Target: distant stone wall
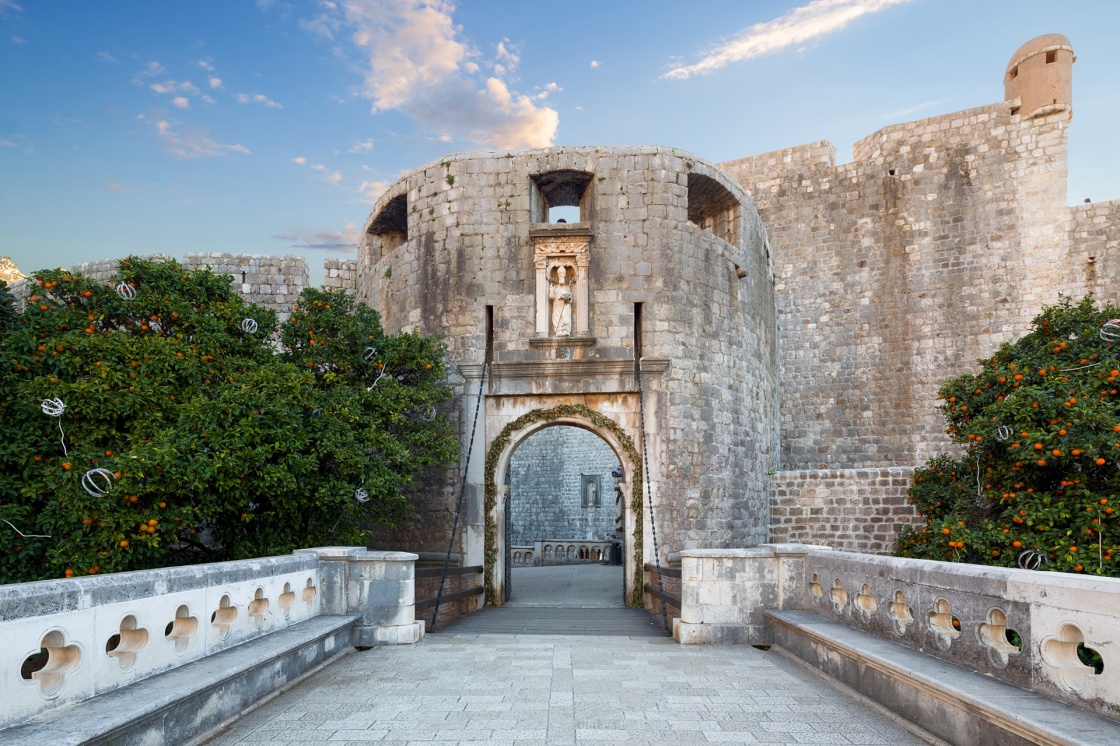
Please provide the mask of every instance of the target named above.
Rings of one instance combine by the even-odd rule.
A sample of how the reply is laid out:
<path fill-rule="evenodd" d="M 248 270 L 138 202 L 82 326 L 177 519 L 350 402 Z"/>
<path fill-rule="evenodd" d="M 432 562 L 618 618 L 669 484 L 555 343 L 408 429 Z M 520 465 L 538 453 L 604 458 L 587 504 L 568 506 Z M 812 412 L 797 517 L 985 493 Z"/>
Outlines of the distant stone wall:
<path fill-rule="evenodd" d="M 324 279 L 323 288 L 327 290 L 342 290 L 351 294 L 356 293 L 357 283 L 357 261 L 353 259 L 348 260 L 332 259 L 325 259 L 324 264 Z"/>
<path fill-rule="evenodd" d="M 520 445 L 511 459 L 510 476 L 511 546 L 525 546 L 539 540 L 608 540 L 615 531 L 616 495 L 611 471 L 619 468 L 619 460 L 605 441 L 589 431 L 570 426 L 555 426 L 538 431 Z M 583 475 L 598 475 L 601 489 L 598 508 L 581 507 L 581 484 Z"/>
<path fill-rule="evenodd" d="M 101 283 L 109 283 L 117 273 L 120 263 L 125 257 L 102 259 L 73 265 L 70 270 Z M 167 261 L 173 258 L 168 255 L 158 253 L 143 256 L 139 258 L 155 261 Z"/>
<path fill-rule="evenodd" d="M 309 273 L 307 265 L 302 257 L 281 257 L 250 254 L 198 253 L 185 255 L 181 264 L 191 269 L 211 268 L 217 274 L 231 274 L 233 288 L 246 300 L 272 309 L 285 315 L 296 302 L 300 293 L 309 283 Z"/>
<path fill-rule="evenodd" d="M 798 543 L 824 545 L 835 549 L 872 553 L 890 553 L 893 549 L 898 529 L 920 520 L 906 495 L 913 468 L 783 471 L 771 476 L 771 541 L 779 543 Z"/>

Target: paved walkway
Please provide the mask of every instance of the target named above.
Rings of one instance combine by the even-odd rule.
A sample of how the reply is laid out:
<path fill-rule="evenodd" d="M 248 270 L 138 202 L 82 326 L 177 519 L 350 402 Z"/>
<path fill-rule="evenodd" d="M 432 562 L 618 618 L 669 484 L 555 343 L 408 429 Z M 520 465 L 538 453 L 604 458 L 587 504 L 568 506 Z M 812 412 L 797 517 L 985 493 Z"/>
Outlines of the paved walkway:
<path fill-rule="evenodd" d="M 528 746 L 727 743 L 754 744 L 888 744 L 892 746 L 923 743 L 894 722 L 850 698 L 784 657 L 747 646 L 679 646 L 667 638 L 559 637 L 433 634 L 414 646 L 376 648 L 351 655 L 245 717 L 211 743 L 226 746 L 237 744 L 381 743 L 386 744 L 483 744 Z"/>
<path fill-rule="evenodd" d="M 239 744 L 378 743 L 400 745 L 454 744 L 526 746 L 728 743 L 751 744 L 923 744 L 895 722 L 852 699 L 782 655 L 745 646 L 680 646 L 660 632 L 646 612 L 621 608 L 622 568 L 585 565 L 514 570 L 514 602 L 507 607 L 483 610 L 412 646 L 376 648 L 350 655 L 238 721 L 210 743 L 220 746 Z M 582 625 L 577 634 L 544 636 L 549 625 Z M 612 636 L 598 636 L 586 627 L 601 617 Z"/>

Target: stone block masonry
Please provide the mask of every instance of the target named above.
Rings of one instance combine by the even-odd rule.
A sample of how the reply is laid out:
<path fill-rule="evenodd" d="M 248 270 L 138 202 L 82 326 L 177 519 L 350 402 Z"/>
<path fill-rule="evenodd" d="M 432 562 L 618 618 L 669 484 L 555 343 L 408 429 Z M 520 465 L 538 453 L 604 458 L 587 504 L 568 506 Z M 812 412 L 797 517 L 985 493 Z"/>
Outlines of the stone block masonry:
<path fill-rule="evenodd" d="M 615 520 L 618 513 L 612 471 L 619 468 L 619 461 L 607 444 L 592 432 L 573 427 L 558 426 L 545 429 L 533 435 L 518 447 L 511 461 L 510 474 L 511 546 L 525 546 L 541 540 L 608 540 L 615 531 Z M 598 491 L 598 506 L 583 506 L 582 484 L 584 475 L 595 477 Z"/>
<path fill-rule="evenodd" d="M 781 471 L 772 476 L 770 493 L 771 533 L 774 542 L 814 544 L 850 551 L 876 553 L 892 552 L 898 530 L 921 520 L 906 495 L 913 468 L 894 467 L 879 469 Z"/>
<path fill-rule="evenodd" d="M 324 264 L 324 279 L 323 288 L 327 290 L 343 290 L 352 294 L 356 292 L 357 284 L 357 264 L 356 260 L 325 259 Z"/>

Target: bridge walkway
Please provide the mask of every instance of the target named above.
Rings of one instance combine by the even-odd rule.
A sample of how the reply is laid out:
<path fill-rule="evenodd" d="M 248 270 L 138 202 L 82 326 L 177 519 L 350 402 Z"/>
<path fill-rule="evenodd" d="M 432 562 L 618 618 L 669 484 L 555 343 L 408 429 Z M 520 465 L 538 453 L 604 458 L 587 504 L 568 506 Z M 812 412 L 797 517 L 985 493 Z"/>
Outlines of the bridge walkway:
<path fill-rule="evenodd" d="M 656 621 L 644 611 L 621 608 L 620 568 L 543 568 L 539 575 L 514 578 L 515 602 L 503 608 L 485 610 L 424 638 L 418 645 L 381 647 L 352 654 L 241 718 L 209 743 L 221 746 L 237 744 L 372 743 L 418 746 L 422 744 L 490 744 L 510 746 L 617 744 L 772 743 L 887 744 L 898 746 L 931 742 L 904 724 L 854 698 L 784 656 L 746 646 L 680 646 L 662 633 Z"/>

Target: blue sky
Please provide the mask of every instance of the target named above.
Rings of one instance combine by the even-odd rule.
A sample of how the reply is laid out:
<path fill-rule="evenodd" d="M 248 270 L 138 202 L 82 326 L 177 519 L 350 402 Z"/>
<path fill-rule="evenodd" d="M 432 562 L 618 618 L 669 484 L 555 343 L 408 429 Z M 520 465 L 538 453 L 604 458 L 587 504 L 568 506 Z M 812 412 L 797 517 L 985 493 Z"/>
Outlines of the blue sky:
<path fill-rule="evenodd" d="M 852 143 L 883 126 L 1000 101 L 1004 66 L 1021 42 L 1052 31 L 1069 36 L 1079 59 L 1074 68 L 1074 118 L 1070 134 L 1070 202 L 1120 198 L 1120 160 L 1117 144 L 1120 3 L 1018 0 L 804 0 L 800 2 L 572 0 L 561 4 L 475 0 L 235 0 L 145 1 L 0 0 L 0 255 L 9 255 L 25 271 L 132 253 L 214 251 L 303 255 L 319 283 L 323 258 L 353 256 L 358 231 L 376 195 L 405 172 L 450 152 L 524 146 L 657 144 L 687 149 L 716 162 L 823 139 L 833 142 L 841 160 L 850 160 Z"/>

